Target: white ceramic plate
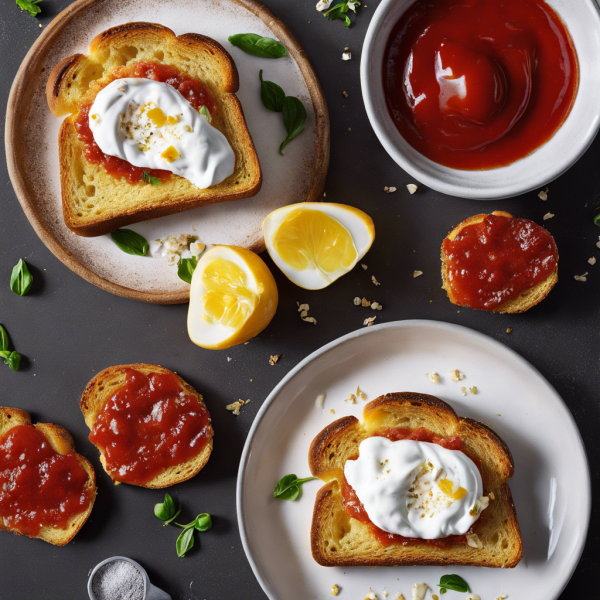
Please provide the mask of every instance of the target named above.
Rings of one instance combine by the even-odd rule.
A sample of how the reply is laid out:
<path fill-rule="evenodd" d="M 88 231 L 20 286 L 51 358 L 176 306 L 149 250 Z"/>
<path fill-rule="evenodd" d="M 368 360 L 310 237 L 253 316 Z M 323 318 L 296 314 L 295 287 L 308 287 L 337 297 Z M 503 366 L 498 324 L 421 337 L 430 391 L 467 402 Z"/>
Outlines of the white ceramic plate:
<path fill-rule="evenodd" d="M 132 257 L 119 250 L 108 236 L 86 238 L 75 235 L 65 225 L 62 214 L 59 177 L 58 134 L 62 120 L 53 116 L 47 106 L 45 88 L 49 72 L 61 59 L 76 53 L 87 53 L 90 41 L 99 33 L 115 25 L 144 20 L 159 23 L 170 28 L 178 35 L 189 32 L 202 33 L 217 40 L 230 52 L 239 70 L 240 86 L 238 93 L 263 171 L 263 184 L 260 193 L 252 198 L 216 204 L 130 226 L 150 241 L 170 235 L 190 234 L 206 244 L 229 244 L 259 250 L 263 248 L 262 223 L 268 213 L 287 204 L 320 199 L 329 160 L 329 124 L 326 106 L 315 74 L 299 44 L 288 29 L 266 8 L 254 0 L 80 0 L 62 12 L 42 34 L 24 61 L 11 92 L 6 140 L 9 171 L 16 191 L 30 221 L 47 246 L 68 266 L 93 283 L 120 295 L 156 302 L 182 302 L 188 299 L 189 285 L 178 278 L 177 269 L 162 259 Z M 259 69 L 266 79 L 278 83 L 287 94 L 299 97 L 307 108 L 308 116 L 304 131 L 286 147 L 285 156 L 278 154 L 279 145 L 286 135 L 281 116 L 264 108 L 260 96 Z M 258 58 L 230 45 L 228 35 L 251 32 L 270 37 L 283 37 L 290 53 L 286 57 L 275 60 Z"/>
<path fill-rule="evenodd" d="M 240 465 L 237 493 L 238 520 L 244 548 L 256 576 L 270 600 L 327 599 L 333 583 L 340 585 L 340 600 L 364 598 L 371 587 L 380 600 L 386 588 L 392 600 L 399 591 L 410 599 L 412 584 L 422 582 L 435 587 L 443 574 L 458 573 L 470 584 L 472 591 L 487 600 L 506 594 L 514 600 L 556 600 L 569 580 L 580 558 L 587 532 L 591 507 L 590 475 L 582 440 L 572 417 L 560 397 L 538 371 L 517 354 L 487 336 L 459 326 L 430 321 L 415 320 L 386 324 L 357 331 L 335 341 L 309 356 L 285 377 L 261 407 L 248 437 Z M 365 402 L 352 405 L 344 401 L 359 385 L 371 400 L 386 392 L 409 391 L 433 394 L 450 403 L 459 415 L 483 421 L 493 427 L 511 449 L 515 463 L 515 476 L 510 482 L 523 535 L 524 557 L 516 569 L 504 570 L 471 567 L 323 568 L 311 558 L 309 534 L 314 499 L 321 482 L 307 482 L 299 502 L 279 501 L 272 497 L 274 485 L 284 474 L 294 473 L 301 477 L 310 476 L 307 459 L 310 442 L 329 423 L 350 413 L 360 417 Z M 455 368 L 461 370 L 467 378 L 459 383 L 451 382 L 447 373 Z M 432 384 L 424 374 L 433 371 L 440 373 L 442 383 Z M 477 395 L 462 396 L 460 386 L 477 386 Z M 327 394 L 323 411 L 316 408 L 315 400 L 322 392 Z M 444 599 L 464 598 L 464 594 L 448 592 Z"/>

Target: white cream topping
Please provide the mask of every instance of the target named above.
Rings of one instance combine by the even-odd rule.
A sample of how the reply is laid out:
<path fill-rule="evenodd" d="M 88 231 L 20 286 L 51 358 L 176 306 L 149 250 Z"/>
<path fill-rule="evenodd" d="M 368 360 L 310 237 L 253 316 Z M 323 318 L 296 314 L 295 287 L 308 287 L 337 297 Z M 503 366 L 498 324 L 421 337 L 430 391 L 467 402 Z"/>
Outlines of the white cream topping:
<path fill-rule="evenodd" d="M 483 486 L 480 473 L 474 462 L 461 451 L 447 449 L 437 444 L 409 440 L 391 441 L 386 438 L 374 436 L 366 439 L 360 444 L 358 460 L 347 460 L 344 470 L 347 481 L 354 490 L 372 522 L 386 532 L 419 539 L 436 539 L 454 535 L 463 535 L 469 530 L 487 504 L 480 500 L 483 494 Z"/>
<path fill-rule="evenodd" d="M 188 180 L 199 188 L 204 189 L 221 182 L 233 173 L 235 164 L 235 155 L 225 136 L 208 122 L 206 117 L 198 113 L 179 91 L 165 83 L 142 78 L 125 78 L 113 81 L 98 93 L 89 113 L 89 124 L 96 143 L 105 154 L 122 158 L 136 167 L 167 170 Z"/>

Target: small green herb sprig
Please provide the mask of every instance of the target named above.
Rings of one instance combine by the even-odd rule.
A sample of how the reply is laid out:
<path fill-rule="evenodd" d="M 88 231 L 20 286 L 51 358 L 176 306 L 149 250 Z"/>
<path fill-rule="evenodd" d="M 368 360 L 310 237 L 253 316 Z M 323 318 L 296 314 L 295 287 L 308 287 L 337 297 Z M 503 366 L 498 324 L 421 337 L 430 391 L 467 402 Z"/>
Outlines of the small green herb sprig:
<path fill-rule="evenodd" d="M 199 113 L 204 116 L 210 124 L 211 121 L 212 119 L 210 112 L 206 106 L 204 105 L 200 108 Z"/>
<path fill-rule="evenodd" d="M 594 218 L 593 220 L 595 225 L 598 226 L 600 226 L 600 213 L 598 213 Z"/>
<path fill-rule="evenodd" d="M 264 58 L 276 59 L 286 56 L 287 52 L 285 46 L 280 42 L 268 37 L 263 37 L 257 34 L 252 33 L 234 34 L 228 38 L 229 42 L 233 45 L 252 55 Z"/>
<path fill-rule="evenodd" d="M 454 574 L 442 576 L 438 585 L 440 588 L 440 594 L 445 594 L 449 590 L 468 593 L 471 591 L 468 585 L 463 578 Z"/>
<path fill-rule="evenodd" d="M 345 27 L 350 27 L 352 23 L 347 12 L 350 10 L 356 14 L 356 9 L 362 4 L 357 0 L 343 0 L 343 1 L 335 5 L 322 14 L 329 20 L 341 20 Z"/>
<path fill-rule="evenodd" d="M 262 75 L 263 71 L 260 69 L 259 76 L 261 84 L 261 97 L 264 107 L 271 111 L 282 113 L 284 125 L 286 129 L 287 136 L 280 146 L 279 151 L 282 156 L 284 149 L 290 141 L 303 131 L 307 115 L 306 109 L 303 104 L 298 98 L 291 96 L 286 96 L 282 88 L 273 82 L 264 80 Z"/>
<path fill-rule="evenodd" d="M 150 184 L 154 186 L 160 186 L 162 185 L 162 181 L 158 178 L 153 176 L 151 176 L 149 171 L 143 171 L 142 176 L 142 181 Z"/>
<path fill-rule="evenodd" d="M 30 15 L 34 17 L 41 12 L 41 8 L 37 5 L 43 0 L 16 0 L 17 6 L 23 10 L 28 11 Z"/>
<path fill-rule="evenodd" d="M 315 477 L 311 477 L 300 479 L 294 474 L 290 474 L 281 478 L 277 483 L 274 490 L 274 498 L 281 500 L 295 500 L 299 498 L 301 494 L 302 485 L 305 483 L 316 479 Z"/>
<path fill-rule="evenodd" d="M 16 266 L 13 268 L 10 281 L 10 288 L 16 295 L 22 296 L 26 295 L 30 290 L 33 282 L 33 278 L 24 259 L 20 259 Z"/>
<path fill-rule="evenodd" d="M 119 229 L 111 233 L 111 237 L 114 242 L 123 252 L 137 256 L 146 256 L 149 246 L 147 241 L 144 237 L 132 230 L 126 229 Z"/>
<path fill-rule="evenodd" d="M 171 525 L 184 529 L 176 541 L 176 550 L 178 557 L 184 557 L 187 552 L 194 546 L 194 531 L 204 532 L 212 527 L 212 521 L 211 516 L 207 513 L 201 513 L 190 523 L 185 526 L 174 521 L 180 513 L 182 509 L 177 505 L 175 500 L 167 493 L 164 502 L 156 504 L 154 509 L 154 513 L 157 518 L 164 522 L 164 526 Z"/>
<path fill-rule="evenodd" d="M 22 357 L 19 353 L 14 350 L 10 351 L 10 339 L 4 327 L 0 324 L 0 357 L 9 367 L 12 371 L 17 371 L 19 370 Z"/>

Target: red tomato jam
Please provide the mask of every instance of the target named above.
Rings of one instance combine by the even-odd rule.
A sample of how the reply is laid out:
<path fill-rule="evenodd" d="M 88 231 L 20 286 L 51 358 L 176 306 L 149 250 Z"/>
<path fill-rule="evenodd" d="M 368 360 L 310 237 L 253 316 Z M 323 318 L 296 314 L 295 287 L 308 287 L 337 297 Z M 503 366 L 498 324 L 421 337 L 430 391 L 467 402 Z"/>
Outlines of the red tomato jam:
<path fill-rule="evenodd" d="M 44 434 L 33 426 L 21 425 L 10 428 L 0 440 L 0 516 L 3 522 L 1 529 L 15 529 L 26 536 L 36 536 L 43 527 L 66 528 L 69 520 L 74 516 L 86 510 L 92 500 L 92 491 L 88 487 L 88 475 L 78 461 L 75 453 L 61 454 L 54 450 L 47 440 Z"/>
<path fill-rule="evenodd" d="M 447 547 L 457 544 L 463 544 L 467 542 L 466 535 L 451 535 L 444 538 L 426 540 L 418 538 L 405 537 L 397 534 L 392 534 L 381 529 L 372 522 L 354 490 L 344 476 L 341 489 L 344 509 L 349 516 L 366 524 L 380 544 L 386 546 L 397 544 L 405 546 L 409 545 L 426 544 L 441 547 Z M 462 450 L 462 439 L 458 436 L 452 436 L 442 437 L 424 428 L 413 429 L 407 428 L 382 428 L 373 433 L 374 436 L 385 437 L 393 441 L 408 440 L 435 443 L 445 448 L 453 450 Z M 473 532 L 473 526 L 468 533 Z"/>
<path fill-rule="evenodd" d="M 558 254 L 555 242 L 548 231 L 529 220 L 488 214 L 482 222 L 464 226 L 452 241 L 447 237 L 441 246 L 447 268 L 447 278 L 455 303 L 477 309 L 492 310 L 545 280 L 556 269 Z"/>
<path fill-rule="evenodd" d="M 171 66 L 155 63 L 141 61 L 130 66 L 118 67 L 112 72 L 106 84 L 117 79 L 126 78 L 144 78 L 166 83 L 179 91 L 197 111 L 204 105 L 213 116 L 216 111 L 216 102 L 204 84 L 192 78 Z M 84 142 L 84 156 L 90 163 L 102 165 L 107 173 L 117 178 L 123 178 L 130 183 L 142 182 L 144 170 L 148 173 L 150 177 L 155 177 L 164 182 L 172 175 L 171 171 L 136 167 L 120 158 L 104 154 L 95 141 L 89 125 L 89 111 L 92 104 L 87 104 L 80 107 L 80 111 L 75 121 L 75 126 L 79 139 Z"/>
<path fill-rule="evenodd" d="M 417 0 L 406 12 L 394 28 L 387 43 L 383 68 L 384 92 L 390 114 L 398 130 L 411 146 L 430 159 L 445 166 L 466 170 L 489 169 L 508 165 L 530 154 L 549 140 L 562 125 L 571 111 L 578 89 L 578 64 L 576 52 L 568 30 L 553 9 L 542 0 Z"/>
<path fill-rule="evenodd" d="M 171 373 L 164 374 L 152 373 L 147 375 L 132 369 L 127 369 L 125 382 L 104 405 L 89 436 L 90 441 L 100 448 L 106 460 L 106 469 L 114 480 L 135 485 L 142 485 L 172 466 L 180 464 L 192 459 L 201 453 L 213 435 L 210 416 L 207 409 L 193 395 L 185 393 L 175 375 Z"/>

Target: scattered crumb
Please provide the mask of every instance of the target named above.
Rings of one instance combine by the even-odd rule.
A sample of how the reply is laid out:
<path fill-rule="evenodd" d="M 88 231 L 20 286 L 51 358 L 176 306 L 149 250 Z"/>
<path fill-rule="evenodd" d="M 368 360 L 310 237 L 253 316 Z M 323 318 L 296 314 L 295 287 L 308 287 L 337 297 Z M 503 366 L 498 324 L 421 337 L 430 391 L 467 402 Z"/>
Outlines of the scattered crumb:
<path fill-rule="evenodd" d="M 495 496 L 493 492 L 490 492 L 489 495 L 490 500 L 495 500 Z"/>
<path fill-rule="evenodd" d="M 342 60 L 345 61 L 351 60 L 351 53 L 349 52 L 344 52 L 342 55 Z"/>
<path fill-rule="evenodd" d="M 335 411 L 334 409 L 330 409 L 329 411 L 330 413 L 335 415 Z"/>
<path fill-rule="evenodd" d="M 506 333 L 509 334 L 514 330 L 512 329 L 514 328 L 510 327 L 506 329 Z"/>
<path fill-rule="evenodd" d="M 349 46 L 346 46 L 344 49 L 344 51 L 348 52 L 350 50 Z"/>
<path fill-rule="evenodd" d="M 359 297 L 355 297 L 353 301 L 355 306 L 360 306 L 361 304 L 361 298 Z"/>
<path fill-rule="evenodd" d="M 425 583 L 415 583 L 412 588 L 412 592 L 413 600 L 424 600 L 426 594 L 429 588 Z"/>
<path fill-rule="evenodd" d="M 440 382 L 440 378 L 438 373 L 437 372 L 433 372 L 429 373 L 430 372 L 426 373 L 426 375 L 431 382 L 434 383 L 438 383 Z"/>
<path fill-rule="evenodd" d="M 394 600 L 405 600 L 405 599 L 404 595 L 399 593 Z"/>
<path fill-rule="evenodd" d="M 372 317 L 366 318 L 363 322 L 363 326 L 372 326 L 376 318 L 376 316 L 374 316 Z"/>
<path fill-rule="evenodd" d="M 501 414 L 497 414 L 498 418 L 499 417 L 503 416 Z"/>
<path fill-rule="evenodd" d="M 346 91 L 343 91 L 342 93 L 345 98 L 348 98 L 348 95 Z"/>
<path fill-rule="evenodd" d="M 315 404 L 317 408 L 322 409 L 324 408 L 324 403 L 326 398 L 326 394 L 320 394 L 317 398 Z"/>
<path fill-rule="evenodd" d="M 360 398 L 361 400 L 365 401 L 367 400 L 367 396 L 366 395 L 360 388 L 361 387 L 357 387 L 356 396 Z"/>
<path fill-rule="evenodd" d="M 371 302 L 364 297 L 363 297 L 361 301 L 361 306 L 364 307 L 369 307 L 371 304 Z"/>
<path fill-rule="evenodd" d="M 307 304 L 301 304 L 297 301 L 298 311 L 299 312 L 300 312 L 301 319 L 306 322 L 313 323 L 315 326 L 317 323 L 316 319 L 313 317 L 308 316 L 308 311 L 310 310 L 310 306 Z"/>
<path fill-rule="evenodd" d="M 439 596 L 436 594 L 432 594 L 432 600 L 439 600 Z"/>
<path fill-rule="evenodd" d="M 350 133 L 352 131 L 350 127 L 349 126 L 348 130 Z"/>
<path fill-rule="evenodd" d="M 372 281 L 375 286 L 377 286 L 381 285 L 377 280 L 374 275 L 373 277 L 372 275 Z"/>
<path fill-rule="evenodd" d="M 39 28 L 42 28 L 44 26 L 41 24 L 39 24 Z"/>
<path fill-rule="evenodd" d="M 274 366 L 278 361 L 281 355 L 271 355 L 269 360 L 269 364 L 272 366 Z"/>
<path fill-rule="evenodd" d="M 548 212 L 543 217 L 543 221 L 548 220 L 556 216 L 555 215 L 555 214 Z"/>
<path fill-rule="evenodd" d="M 229 362 L 233 359 L 231 357 L 227 357 L 227 362 Z"/>
<path fill-rule="evenodd" d="M 596 264 L 597 260 L 595 257 L 590 257 L 587 262 L 592 266 Z"/>
<path fill-rule="evenodd" d="M 384 599 L 388 597 L 389 593 L 384 589 L 381 594 Z"/>
<path fill-rule="evenodd" d="M 587 272 L 582 275 L 575 275 L 574 278 L 577 281 L 584 282 L 588 281 L 587 280 L 588 273 Z"/>
<path fill-rule="evenodd" d="M 466 534 L 467 542 L 467 544 L 471 547 L 479 549 L 483 548 L 483 545 L 479 537 L 476 533 L 472 533 L 474 534 Z"/>
<path fill-rule="evenodd" d="M 538 193 L 538 198 L 543 201 L 547 201 L 549 188 L 546 188 L 546 190 L 543 190 Z"/>
<path fill-rule="evenodd" d="M 423 272 L 419 270 L 414 270 L 413 273 L 413 278 L 416 278 L 424 274 L 423 273 Z"/>
<path fill-rule="evenodd" d="M 598 241 L 597 243 L 596 241 L 596 245 L 599 249 L 600 247 L 600 241 Z"/>
<path fill-rule="evenodd" d="M 377 302 L 372 302 L 371 304 L 371 308 L 374 310 L 382 310 L 382 305 Z"/>
<path fill-rule="evenodd" d="M 384 188 L 384 192 L 389 193 L 393 193 L 397 191 L 397 188 L 395 187 L 391 187 L 385 186 Z"/>
<path fill-rule="evenodd" d="M 230 404 L 226 406 L 226 409 L 233 412 L 236 416 L 240 414 L 240 410 L 242 406 L 249 403 L 250 401 L 249 399 L 245 401 L 241 399 L 237 400 L 237 401 Z"/>
<path fill-rule="evenodd" d="M 502 594 L 495 599 L 496 600 L 505 600 L 509 597 L 505 594 Z"/>
<path fill-rule="evenodd" d="M 348 402 L 352 404 L 355 404 L 357 399 L 355 394 L 351 393 L 348 398 L 346 398 L 345 397 L 344 402 Z"/>
<path fill-rule="evenodd" d="M 460 390 L 463 395 L 463 396 L 467 396 L 467 392 L 466 387 L 464 387 L 464 386 L 460 388 Z"/>
<path fill-rule="evenodd" d="M 450 371 L 450 378 L 453 382 L 457 382 L 461 380 L 465 379 L 465 375 L 457 369 Z"/>
<path fill-rule="evenodd" d="M 377 600 L 377 598 L 373 591 L 371 590 L 370 589 L 368 593 L 365 597 L 364 600 Z"/>
<path fill-rule="evenodd" d="M 361 264 L 361 267 L 364 269 L 362 270 L 367 270 L 368 268 L 366 264 Z M 600 245 L 600 242 L 598 242 L 599 243 Z"/>
<path fill-rule="evenodd" d="M 195 258 L 196 258 L 202 254 L 206 248 L 206 245 L 200 242 L 196 241 L 190 243 L 189 247 L 191 255 Z"/>
<path fill-rule="evenodd" d="M 473 386 L 469 388 L 469 390 L 473 395 L 477 394 L 477 387 L 475 386 Z"/>
<path fill-rule="evenodd" d="M 331 589 L 331 595 L 334 596 L 338 596 L 340 589 L 340 587 L 336 584 L 334 584 Z"/>
<path fill-rule="evenodd" d="M 411 195 L 416 193 L 418 189 L 418 186 L 414 184 L 407 184 L 407 189 Z"/>

